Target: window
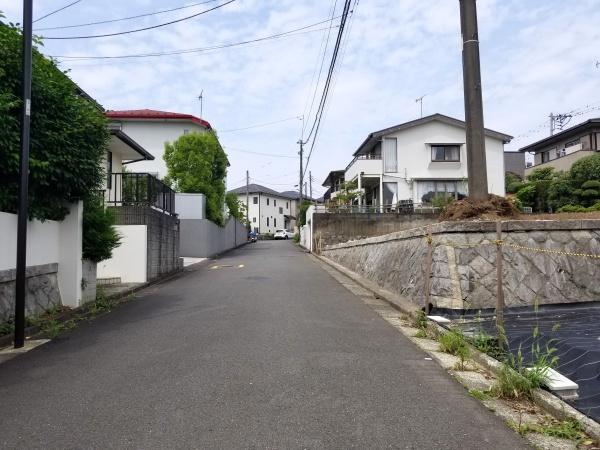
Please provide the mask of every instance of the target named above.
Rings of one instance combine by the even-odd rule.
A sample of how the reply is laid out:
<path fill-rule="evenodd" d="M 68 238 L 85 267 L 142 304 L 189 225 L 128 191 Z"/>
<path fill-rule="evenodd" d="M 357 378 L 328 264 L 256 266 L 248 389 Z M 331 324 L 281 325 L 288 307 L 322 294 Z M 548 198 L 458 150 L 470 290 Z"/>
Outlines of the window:
<path fill-rule="evenodd" d="M 274 199 L 273 204 L 274 208 L 275 207 L 277 206 L 276 199 Z"/>
<path fill-rule="evenodd" d="M 106 163 L 107 185 L 107 189 L 112 189 L 112 175 L 111 177 L 112 171 L 112 152 L 108 151 L 106 153 Z"/>
<path fill-rule="evenodd" d="M 269 225 L 269 217 L 266 218 L 266 224 L 268 228 Z"/>
<path fill-rule="evenodd" d="M 579 145 L 581 141 L 580 142 L 580 138 L 567 142 L 565 145 L 565 148 L 571 147 L 572 146 Z"/>
<path fill-rule="evenodd" d="M 189 134 L 189 129 L 184 129 L 183 132 L 184 136 L 185 135 Z"/>
<path fill-rule="evenodd" d="M 285 206 L 287 210 L 289 208 L 288 203 L 287 201 L 286 203 L 286 206 Z"/>
<path fill-rule="evenodd" d="M 548 151 L 544 152 L 542 152 L 541 155 L 542 163 L 546 163 L 547 162 L 550 160 L 550 152 Z"/>
<path fill-rule="evenodd" d="M 395 205 L 398 201 L 397 195 L 398 187 L 398 182 L 383 182 L 383 201 L 384 205 Z"/>
<path fill-rule="evenodd" d="M 253 223 L 256 223 L 256 217 L 253 217 Z"/>
<path fill-rule="evenodd" d="M 253 197 L 253 204 L 258 204 L 258 197 Z"/>
<path fill-rule="evenodd" d="M 273 221 L 273 226 L 276 227 L 277 225 L 276 218 L 274 218 Z"/>
<path fill-rule="evenodd" d="M 432 153 L 432 161 L 455 162 L 460 162 L 460 145 L 431 145 Z"/>
<path fill-rule="evenodd" d="M 383 155 L 384 173 L 394 173 L 398 172 L 397 163 L 397 138 L 385 138 L 383 141 Z"/>
<path fill-rule="evenodd" d="M 270 204 L 270 200 L 268 197 L 266 200 L 266 204 L 269 205 Z"/>
<path fill-rule="evenodd" d="M 254 232 L 258 234 L 259 232 L 259 228 L 258 227 L 254 227 Z"/>
<path fill-rule="evenodd" d="M 279 207 L 279 214 L 283 214 L 283 207 Z"/>
<path fill-rule="evenodd" d="M 458 180 L 442 180 L 436 181 L 430 180 L 432 181 L 417 181 L 417 201 L 425 203 L 430 203 L 434 197 L 444 194 L 457 198 L 463 198 L 467 193 L 467 185 L 466 181 Z"/>

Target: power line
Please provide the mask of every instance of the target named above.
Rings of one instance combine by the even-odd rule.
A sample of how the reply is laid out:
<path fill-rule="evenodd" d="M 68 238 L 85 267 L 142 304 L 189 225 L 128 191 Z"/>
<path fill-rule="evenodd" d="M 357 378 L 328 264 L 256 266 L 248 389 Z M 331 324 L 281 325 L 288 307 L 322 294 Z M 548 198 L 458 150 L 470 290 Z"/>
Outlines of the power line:
<path fill-rule="evenodd" d="M 226 151 L 233 151 L 245 153 L 271 157 L 288 158 L 296 159 L 296 156 L 281 155 L 269 153 L 258 152 L 240 149 L 229 147 L 224 147 Z"/>
<path fill-rule="evenodd" d="M 40 21 L 65 9 L 69 8 L 69 7 L 81 2 L 83 0 L 76 0 L 60 8 L 50 12 L 42 16 L 37 19 L 33 20 L 32 24 L 33 23 Z"/>
<path fill-rule="evenodd" d="M 39 28 L 33 30 L 35 31 L 42 31 L 63 29 L 78 28 L 89 26 L 96 25 L 119 22 L 156 15 L 162 14 L 175 11 L 189 8 L 209 3 L 212 3 L 219 0 L 206 0 L 204 1 L 190 4 L 169 9 L 161 10 L 149 13 L 145 13 L 116 19 L 111 19 L 93 22 L 79 24 L 60 26 Z"/>
<path fill-rule="evenodd" d="M 194 18 L 225 6 L 236 1 L 237 0 L 228 0 L 226 2 L 209 9 L 200 12 L 186 17 L 167 22 L 160 24 L 142 28 L 120 32 L 111 33 L 96 35 L 72 36 L 60 37 L 44 36 L 43 39 L 54 40 L 86 39 L 105 37 L 115 36 L 120 35 L 130 34 L 139 32 L 158 28 L 170 25 Z"/>
<path fill-rule="evenodd" d="M 328 27 L 328 31 L 321 43 L 321 49 L 324 43 L 323 55 L 321 59 L 321 63 L 319 68 L 318 75 L 313 94 L 308 114 L 306 114 L 306 107 L 308 104 L 308 97 L 306 102 L 305 109 L 303 115 L 304 116 L 310 117 L 313 108 L 317 93 L 326 56 L 331 32 L 333 24 L 334 17 L 337 4 L 337 0 L 334 0 L 331 10 L 331 15 L 330 26 Z M 317 66 L 315 66 L 315 71 L 313 72 L 313 76 L 311 80 L 311 86 L 314 79 L 316 72 Z M 301 135 L 303 136 L 305 129 L 305 124 L 303 123 L 302 131 Z"/>
<path fill-rule="evenodd" d="M 337 59 L 338 54 L 345 25 L 349 11 L 351 0 L 346 0 L 339 27 L 338 34 L 335 45 L 326 82 L 323 91 L 317 114 L 309 135 L 308 140 L 313 133 L 314 129 L 314 135 L 304 171 L 305 173 L 313 151 L 320 125 L 331 82 L 331 80 Z"/>
<path fill-rule="evenodd" d="M 241 128 L 234 129 L 220 130 L 219 133 L 233 132 L 242 131 L 255 128 L 263 127 L 280 123 L 296 119 L 300 119 L 302 117 L 298 116 L 293 116 L 295 117 L 291 117 L 275 121 L 264 123 L 254 125 Z"/>
<path fill-rule="evenodd" d="M 51 58 L 79 61 L 90 60 L 121 59 L 154 57 L 169 56 L 182 54 L 203 52 L 211 50 L 215 50 L 254 43 L 280 38 L 324 30 L 326 28 L 311 30 L 308 29 L 329 21 L 329 19 L 309 25 L 279 33 L 249 40 L 224 44 L 219 44 L 211 46 L 195 48 L 174 50 L 170 51 L 121 55 L 94 56 L 78 55 L 47 55 Z"/>

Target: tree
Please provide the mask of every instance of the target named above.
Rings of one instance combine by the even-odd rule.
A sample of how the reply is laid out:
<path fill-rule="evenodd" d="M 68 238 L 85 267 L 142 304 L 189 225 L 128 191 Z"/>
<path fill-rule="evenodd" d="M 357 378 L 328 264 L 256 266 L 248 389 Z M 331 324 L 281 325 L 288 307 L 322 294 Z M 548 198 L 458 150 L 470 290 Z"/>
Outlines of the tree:
<path fill-rule="evenodd" d="M 106 120 L 100 107 L 84 95 L 70 79 L 57 67 L 55 62 L 46 58 L 34 48 L 32 63 L 32 103 L 29 189 L 29 217 L 44 220 L 62 220 L 68 212 L 67 203 L 86 198 L 101 188 L 103 177 L 103 161 L 109 137 Z M 22 40 L 20 30 L 14 26 L 0 23 L 0 211 L 16 212 L 19 174 L 21 90 L 21 51 Z"/>
<path fill-rule="evenodd" d="M 178 192 L 191 193 L 203 193 L 206 197 L 206 214 L 207 218 L 220 226 L 224 225 L 223 209 L 225 202 L 225 179 L 227 168 L 227 157 L 218 141 L 216 134 L 212 131 L 198 133 L 192 133 L 179 137 L 174 143 L 165 143 L 165 152 L 163 157 L 166 163 L 168 171 L 165 181 Z"/>
<path fill-rule="evenodd" d="M 238 196 L 232 192 L 228 192 L 225 197 L 225 202 L 227 207 L 229 211 L 230 216 L 234 218 L 242 223 L 247 226 L 246 215 L 246 209 L 244 203 L 238 199 Z"/>
<path fill-rule="evenodd" d="M 349 181 L 343 183 L 336 197 L 331 201 L 339 206 L 350 205 L 361 196 L 361 192 L 358 188 L 358 181 Z"/>

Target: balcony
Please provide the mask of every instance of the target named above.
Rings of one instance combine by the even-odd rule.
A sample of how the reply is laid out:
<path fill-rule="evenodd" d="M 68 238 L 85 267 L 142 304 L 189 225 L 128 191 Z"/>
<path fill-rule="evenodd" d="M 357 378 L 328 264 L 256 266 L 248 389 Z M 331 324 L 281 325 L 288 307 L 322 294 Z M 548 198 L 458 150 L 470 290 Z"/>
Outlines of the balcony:
<path fill-rule="evenodd" d="M 148 173 L 111 173 L 108 178 L 105 194 L 105 201 L 108 206 L 143 206 L 158 210 L 168 215 L 175 216 L 175 192 L 169 187 L 153 175 Z"/>
<path fill-rule="evenodd" d="M 364 175 L 380 175 L 383 171 L 383 166 L 381 157 L 368 155 L 362 156 L 362 155 L 354 158 L 351 163 L 347 167 L 345 173 L 345 179 L 348 181 L 354 180 L 359 174 L 364 173 Z"/>
<path fill-rule="evenodd" d="M 566 149 L 557 154 L 549 160 L 526 168 L 524 173 L 527 178 L 535 169 L 547 167 L 552 167 L 559 171 L 569 170 L 574 162 L 596 152 L 593 150 L 582 150 L 580 144 Z"/>

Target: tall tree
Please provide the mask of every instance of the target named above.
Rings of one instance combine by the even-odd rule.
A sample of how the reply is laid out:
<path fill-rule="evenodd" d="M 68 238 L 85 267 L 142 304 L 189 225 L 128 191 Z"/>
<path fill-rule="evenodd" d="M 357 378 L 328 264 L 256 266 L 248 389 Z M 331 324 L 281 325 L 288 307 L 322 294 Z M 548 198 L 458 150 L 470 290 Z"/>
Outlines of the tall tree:
<path fill-rule="evenodd" d="M 174 143 L 165 143 L 165 152 L 163 157 L 166 163 L 168 171 L 165 181 L 179 192 L 188 193 L 203 193 L 206 197 L 206 217 L 220 226 L 224 226 L 224 219 L 223 212 L 225 200 L 225 178 L 227 170 L 227 157 L 213 131 L 199 133 L 192 133 L 179 137 Z"/>

